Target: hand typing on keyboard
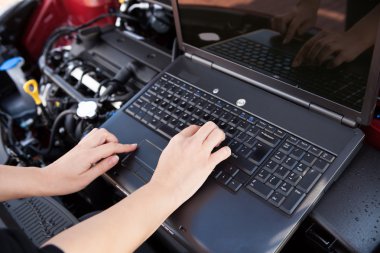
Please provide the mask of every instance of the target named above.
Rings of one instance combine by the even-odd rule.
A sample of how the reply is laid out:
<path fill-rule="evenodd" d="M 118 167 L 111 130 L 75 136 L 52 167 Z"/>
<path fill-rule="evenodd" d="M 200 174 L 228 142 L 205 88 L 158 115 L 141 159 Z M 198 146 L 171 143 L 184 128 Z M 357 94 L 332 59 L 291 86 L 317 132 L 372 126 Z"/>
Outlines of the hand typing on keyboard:
<path fill-rule="evenodd" d="M 339 66 L 346 62 L 350 62 L 357 58 L 361 53 L 371 46 L 371 42 L 367 44 L 365 40 L 358 40 L 357 35 L 350 32 L 342 32 L 344 33 L 322 31 L 304 44 L 297 54 L 292 63 L 292 67 L 298 67 L 302 65 L 308 65 L 319 66 L 325 64 L 327 68 L 334 68 Z"/>
<path fill-rule="evenodd" d="M 213 122 L 208 122 L 201 127 L 193 125 L 188 127 L 172 138 L 168 145 L 163 151 L 154 174 L 151 180 L 151 183 L 160 185 L 162 187 L 171 189 L 173 193 L 178 193 L 177 199 L 181 204 L 189 198 L 200 188 L 217 164 L 228 158 L 231 154 L 230 147 L 221 147 L 218 151 L 212 152 L 225 138 L 225 133 L 216 126 Z"/>
<path fill-rule="evenodd" d="M 326 64 L 328 68 L 334 68 L 339 66 L 346 62 L 350 62 L 354 60 L 365 51 L 374 45 L 377 33 L 378 22 L 380 13 L 380 4 L 373 8 L 370 12 L 345 32 L 336 32 L 322 31 L 304 44 L 294 59 L 292 66 L 297 67 L 304 64 L 313 65 L 318 65 Z"/>
<path fill-rule="evenodd" d="M 297 35 L 302 35 L 315 25 L 317 18 L 317 13 L 319 6 L 319 0 L 300 0 L 296 6 L 292 10 L 287 13 L 273 17 L 272 22 L 272 29 L 281 33 L 284 37 L 283 42 L 284 44 L 288 43 Z"/>

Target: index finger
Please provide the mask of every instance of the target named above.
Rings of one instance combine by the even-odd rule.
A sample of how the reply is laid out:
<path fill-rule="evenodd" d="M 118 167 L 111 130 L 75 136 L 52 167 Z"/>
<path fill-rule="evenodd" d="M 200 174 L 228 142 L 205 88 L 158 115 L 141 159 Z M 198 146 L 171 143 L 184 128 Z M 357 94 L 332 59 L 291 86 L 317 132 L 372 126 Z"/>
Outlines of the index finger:
<path fill-rule="evenodd" d="M 317 40 L 324 36 L 322 35 L 324 34 L 320 33 L 318 34 L 305 43 L 294 58 L 292 65 L 292 67 L 296 67 L 300 66 L 306 57 L 306 56 L 311 48 L 313 47 Z"/>
<path fill-rule="evenodd" d="M 83 145 L 85 145 L 88 147 L 95 147 L 101 145 L 105 143 L 109 143 L 114 142 L 112 143 L 117 143 L 119 142 L 116 136 L 111 133 L 105 129 L 103 128 L 101 129 L 97 129 L 92 131 L 86 136 L 82 140 L 80 143 Z"/>
<path fill-rule="evenodd" d="M 295 17 L 291 22 L 286 32 L 285 37 L 283 41 L 284 44 L 286 44 L 290 42 L 294 37 L 298 28 L 299 28 L 299 24 L 297 19 Z"/>
<path fill-rule="evenodd" d="M 179 134 L 180 134 L 187 137 L 193 136 L 201 127 L 197 125 L 191 125 L 181 131 Z"/>
<path fill-rule="evenodd" d="M 210 121 L 206 123 L 194 134 L 195 137 L 199 139 L 203 142 L 214 129 L 217 128 L 217 125 L 214 123 Z"/>
<path fill-rule="evenodd" d="M 92 154 L 90 158 L 91 162 L 91 163 L 95 163 L 102 159 L 106 158 L 112 155 L 122 153 L 128 153 L 133 151 L 137 149 L 137 144 L 128 144 L 112 143 L 109 143 L 102 145 L 91 150 Z"/>

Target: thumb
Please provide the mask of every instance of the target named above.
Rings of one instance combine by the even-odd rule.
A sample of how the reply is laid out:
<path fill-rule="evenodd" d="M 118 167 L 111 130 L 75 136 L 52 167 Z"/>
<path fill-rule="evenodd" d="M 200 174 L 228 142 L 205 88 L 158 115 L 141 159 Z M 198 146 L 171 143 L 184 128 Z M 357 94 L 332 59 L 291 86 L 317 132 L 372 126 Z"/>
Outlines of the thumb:
<path fill-rule="evenodd" d="M 88 170 L 86 174 L 90 181 L 90 182 L 94 180 L 98 177 L 103 174 L 114 166 L 116 165 L 119 160 L 119 158 L 117 155 L 113 155 L 104 159 L 99 162 L 94 166 Z"/>
<path fill-rule="evenodd" d="M 224 160 L 228 158 L 231 154 L 231 149 L 227 146 L 221 148 L 212 154 L 211 155 L 210 160 L 213 166 L 214 167 Z"/>

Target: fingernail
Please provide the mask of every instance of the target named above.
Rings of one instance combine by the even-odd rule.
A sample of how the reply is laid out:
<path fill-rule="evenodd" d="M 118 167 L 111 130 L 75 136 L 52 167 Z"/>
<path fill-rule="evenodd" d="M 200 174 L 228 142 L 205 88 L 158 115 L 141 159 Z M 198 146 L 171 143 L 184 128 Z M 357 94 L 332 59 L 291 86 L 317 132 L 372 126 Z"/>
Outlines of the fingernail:
<path fill-rule="evenodd" d="M 110 158 L 110 162 L 113 164 L 116 164 L 118 162 L 119 158 L 119 156 L 115 155 Z"/>

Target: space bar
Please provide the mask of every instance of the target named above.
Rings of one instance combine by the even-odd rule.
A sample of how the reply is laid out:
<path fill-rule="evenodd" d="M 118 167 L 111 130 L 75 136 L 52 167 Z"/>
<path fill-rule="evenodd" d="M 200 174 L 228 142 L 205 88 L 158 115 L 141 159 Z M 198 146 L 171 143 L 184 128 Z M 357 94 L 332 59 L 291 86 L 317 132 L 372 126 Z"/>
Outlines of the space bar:
<path fill-rule="evenodd" d="M 166 125 L 161 126 L 159 129 L 156 130 L 165 136 L 170 139 L 171 138 L 178 133 L 176 130 Z"/>

